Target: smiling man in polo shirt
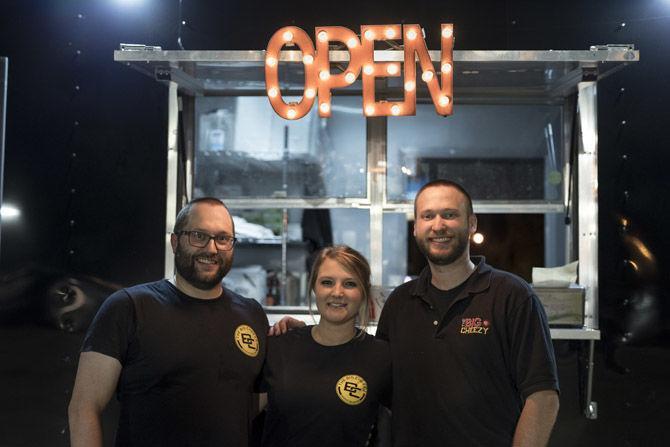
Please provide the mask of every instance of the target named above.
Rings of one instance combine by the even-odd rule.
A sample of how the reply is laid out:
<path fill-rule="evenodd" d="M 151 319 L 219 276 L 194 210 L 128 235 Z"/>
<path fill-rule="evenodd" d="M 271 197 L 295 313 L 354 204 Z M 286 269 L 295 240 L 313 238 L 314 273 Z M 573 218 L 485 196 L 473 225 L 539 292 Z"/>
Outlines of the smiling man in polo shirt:
<path fill-rule="evenodd" d="M 469 257 L 469 238 L 476 231 L 477 221 L 469 194 L 462 186 L 447 180 L 436 180 L 423 186 L 416 195 L 414 236 L 429 264 L 417 279 L 399 286 L 388 298 L 379 321 L 377 336 L 390 342 L 393 358 L 393 427 L 395 447 L 423 446 L 541 446 L 547 444 L 559 407 L 556 365 L 546 317 L 541 304 L 528 284 L 518 277 L 488 266 L 482 257 Z"/>

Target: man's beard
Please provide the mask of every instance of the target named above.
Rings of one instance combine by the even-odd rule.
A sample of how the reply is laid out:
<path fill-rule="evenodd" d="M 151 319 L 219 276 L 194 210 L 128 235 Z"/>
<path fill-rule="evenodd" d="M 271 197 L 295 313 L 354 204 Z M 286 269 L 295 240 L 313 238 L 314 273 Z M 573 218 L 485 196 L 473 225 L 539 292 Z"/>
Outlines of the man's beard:
<path fill-rule="evenodd" d="M 434 253 L 430 251 L 430 243 L 427 239 L 416 240 L 419 249 L 429 261 L 436 265 L 440 265 L 442 266 L 451 264 L 462 256 L 469 244 L 469 233 L 466 231 L 458 231 L 453 234 L 452 250 L 447 253 L 443 254 Z"/>
<path fill-rule="evenodd" d="M 232 267 L 232 257 L 228 258 L 219 254 L 212 256 L 196 253 L 189 253 L 182 249 L 178 244 L 174 258 L 175 266 L 177 273 L 185 280 L 194 287 L 201 290 L 211 290 L 219 284 Z M 195 258 L 201 256 L 216 260 L 218 268 L 214 275 L 204 275 L 197 270 Z"/>

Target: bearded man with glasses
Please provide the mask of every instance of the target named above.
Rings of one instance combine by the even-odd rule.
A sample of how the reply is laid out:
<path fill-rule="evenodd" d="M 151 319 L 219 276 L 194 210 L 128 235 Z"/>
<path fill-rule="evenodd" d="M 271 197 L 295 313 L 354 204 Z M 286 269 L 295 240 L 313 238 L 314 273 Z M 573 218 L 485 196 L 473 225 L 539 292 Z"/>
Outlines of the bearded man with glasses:
<path fill-rule="evenodd" d="M 115 392 L 122 405 L 116 436 L 116 446 L 247 446 L 249 442 L 254 384 L 264 362 L 267 319 L 260 305 L 254 300 L 242 297 L 223 287 L 221 281 L 232 266 L 235 240 L 233 219 L 225 205 L 216 198 L 201 198 L 188 203 L 178 214 L 171 239 L 176 271 L 174 278 L 127 288 L 116 292 L 105 301 L 85 337 L 69 411 L 71 446 L 102 446 L 101 413 Z"/>

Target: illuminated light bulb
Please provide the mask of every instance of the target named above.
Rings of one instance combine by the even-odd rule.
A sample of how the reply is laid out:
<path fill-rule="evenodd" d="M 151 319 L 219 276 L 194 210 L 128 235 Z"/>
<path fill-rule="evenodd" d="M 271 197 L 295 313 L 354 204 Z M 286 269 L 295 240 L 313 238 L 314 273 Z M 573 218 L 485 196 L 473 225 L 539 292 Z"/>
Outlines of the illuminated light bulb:
<path fill-rule="evenodd" d="M 278 95 L 279 91 L 276 87 L 273 87 L 268 90 L 268 96 L 272 98 L 276 97 Z"/>
<path fill-rule="evenodd" d="M 296 110 L 292 108 L 289 108 L 287 112 L 287 115 L 288 119 L 295 119 L 295 118 L 297 114 Z"/>
<path fill-rule="evenodd" d="M 305 90 L 305 94 L 304 92 L 306 98 L 311 99 L 315 97 L 316 93 L 315 89 L 311 88 L 309 88 Z"/>
<path fill-rule="evenodd" d="M 417 33 L 414 29 L 411 29 L 405 34 L 409 41 L 414 40 L 417 38 Z"/>
<path fill-rule="evenodd" d="M 441 65 L 441 69 L 442 73 L 447 73 L 451 72 L 452 66 L 450 63 L 446 62 Z"/>
<path fill-rule="evenodd" d="M 290 31 L 285 31 L 282 36 L 284 41 L 287 42 L 292 41 L 294 36 L 293 37 L 293 33 Z"/>
<path fill-rule="evenodd" d="M 385 36 L 387 39 L 391 39 L 395 37 L 395 31 L 391 28 L 386 28 L 385 31 Z"/>
<path fill-rule="evenodd" d="M 367 40 L 373 40 L 375 36 L 375 32 L 369 29 L 365 31 L 364 36 Z"/>
<path fill-rule="evenodd" d="M 352 37 L 348 40 L 347 41 L 347 45 L 349 48 L 353 48 L 357 46 L 358 42 L 357 43 L 357 39 Z"/>
<path fill-rule="evenodd" d="M 472 237 L 472 241 L 476 244 L 482 244 L 484 241 L 484 235 L 481 233 L 475 233 Z"/>
<path fill-rule="evenodd" d="M 314 59 L 314 58 L 311 54 L 307 54 L 303 56 L 303 62 L 304 64 L 309 65 L 313 63 Z"/>
<path fill-rule="evenodd" d="M 364 73 L 367 75 L 372 75 L 374 71 L 374 70 L 373 66 L 370 64 L 366 64 L 363 69 Z"/>
<path fill-rule="evenodd" d="M 453 29 L 450 27 L 445 27 L 442 31 L 441 35 L 445 38 L 449 38 L 452 37 L 453 33 Z"/>
<path fill-rule="evenodd" d="M 330 74 L 329 71 L 324 70 L 319 73 L 319 75 L 320 79 L 326 81 L 324 80 L 328 80 L 330 78 Z"/>
<path fill-rule="evenodd" d="M 352 72 L 347 72 L 345 75 L 345 80 L 348 84 L 352 84 L 356 79 L 356 75 Z"/>
<path fill-rule="evenodd" d="M 401 109 L 399 105 L 398 104 L 394 104 L 391 108 L 391 111 L 392 115 L 396 116 L 400 114 Z"/>
<path fill-rule="evenodd" d="M 396 64 L 391 64 L 387 65 L 387 73 L 391 75 L 395 75 L 399 73 L 399 66 Z"/>
<path fill-rule="evenodd" d="M 407 81 L 406 83 L 405 81 L 404 87 L 406 91 L 413 91 L 415 88 L 415 82 L 413 81 Z"/>
<path fill-rule="evenodd" d="M 369 116 L 374 114 L 375 110 L 375 107 L 372 105 L 367 105 L 369 106 L 365 106 L 365 114 Z"/>
<path fill-rule="evenodd" d="M 266 64 L 270 67 L 274 67 L 277 63 L 278 62 L 276 58 L 272 57 L 268 57 L 266 60 Z"/>
<path fill-rule="evenodd" d="M 448 96 L 441 96 L 438 101 L 439 105 L 443 107 L 445 107 L 450 104 L 450 100 Z"/>
<path fill-rule="evenodd" d="M 319 109 L 322 113 L 328 113 L 330 110 L 330 104 L 325 102 L 320 104 Z"/>
<path fill-rule="evenodd" d="M 323 31 L 322 31 L 318 33 L 318 40 L 322 42 L 324 42 L 328 41 L 328 36 L 327 32 Z"/>
<path fill-rule="evenodd" d="M 423 72 L 421 77 L 424 82 L 429 82 L 433 79 L 434 75 L 434 72 L 430 70 L 428 71 Z"/>

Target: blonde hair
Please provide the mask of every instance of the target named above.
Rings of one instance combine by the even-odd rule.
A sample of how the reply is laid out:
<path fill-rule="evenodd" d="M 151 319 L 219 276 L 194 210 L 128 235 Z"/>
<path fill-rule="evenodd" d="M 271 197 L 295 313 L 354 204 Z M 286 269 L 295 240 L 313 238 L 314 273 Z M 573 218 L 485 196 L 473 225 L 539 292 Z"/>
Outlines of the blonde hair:
<path fill-rule="evenodd" d="M 330 259 L 335 261 L 339 264 L 348 272 L 353 275 L 361 291 L 362 297 L 362 303 L 358 313 L 358 326 L 364 330 L 368 325 L 370 312 L 373 305 L 371 298 L 371 289 L 370 278 L 371 272 L 369 264 L 365 257 L 358 251 L 346 245 L 335 245 L 321 250 L 315 258 L 311 271 L 308 284 L 308 305 L 311 313 L 312 303 L 312 296 L 314 292 L 319 271 L 325 259 Z"/>

